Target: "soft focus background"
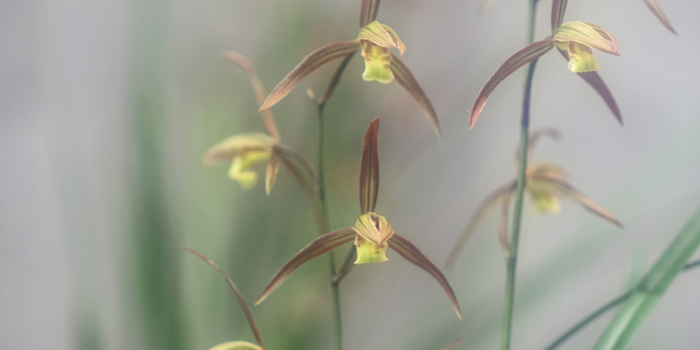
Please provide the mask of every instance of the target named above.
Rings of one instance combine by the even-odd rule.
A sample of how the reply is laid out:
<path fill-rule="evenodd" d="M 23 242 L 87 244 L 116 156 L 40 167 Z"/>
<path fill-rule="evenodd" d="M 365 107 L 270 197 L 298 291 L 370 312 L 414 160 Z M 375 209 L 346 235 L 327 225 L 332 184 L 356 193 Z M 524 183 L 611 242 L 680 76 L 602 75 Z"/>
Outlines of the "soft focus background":
<path fill-rule="evenodd" d="M 262 130 L 247 76 L 220 55 L 226 49 L 246 54 L 270 89 L 313 48 L 356 37 L 361 0 L 279 0 L 25 1 L 0 1 L 0 255 L 0 349 L 205 349 L 225 340 L 254 340 L 232 293 L 213 269 L 178 247 L 185 243 L 221 264 L 251 303 L 277 268 L 316 235 L 311 210 L 292 178 L 282 169 L 276 189 L 266 197 L 262 185 L 246 192 L 226 177 L 227 166 L 201 168 L 198 160 L 207 148 L 230 134 Z M 566 69 L 566 62 L 553 51 L 540 60 L 535 74 L 532 129 L 553 125 L 565 136 L 561 142 L 542 141 L 532 159 L 556 162 L 569 171 L 573 184 L 618 216 L 626 228 L 619 229 L 566 202 L 560 216 L 537 215 L 526 205 L 516 299 L 514 345 L 518 349 L 540 349 L 589 312 L 621 293 L 655 260 L 697 207 L 700 191 L 700 90 L 698 1 L 660 0 L 679 35 L 668 33 L 640 0 L 571 0 L 565 21 L 582 20 L 602 25 L 620 41 L 621 58 L 597 53 L 602 75 L 620 104 L 625 124 L 622 128 L 590 87 Z M 527 0 L 500 0 L 478 17 L 479 1 L 384 0 L 377 19 L 395 29 L 409 48 L 404 58 L 435 105 L 444 134 L 440 143 L 415 103 L 399 85 L 362 82 L 360 57 L 354 58 L 327 109 L 329 207 L 334 228 L 352 225 L 358 212 L 357 187 L 362 134 L 371 119 L 382 114 L 380 155 L 382 176 L 378 210 L 440 266 L 475 208 L 492 189 L 514 178 L 523 73 L 515 73 L 495 91 L 474 129 L 468 130 L 468 110 L 484 82 L 509 55 L 524 45 Z M 496 215 L 483 223 L 448 276 L 460 300 L 465 320 L 458 322 L 443 292 L 427 274 L 390 252 L 391 263 L 356 267 L 342 284 L 343 323 L 346 349 L 439 349 L 457 338 L 467 337 L 463 349 L 496 349 L 499 343 L 505 269 L 496 235 Z M 332 336 L 326 259 L 317 259 L 302 267 L 255 312 L 269 349 L 329 349 Z M 700 272 L 686 272 L 675 281 L 632 343 L 634 349 L 697 349 L 700 345 Z M 305 89 L 321 92 L 337 62 L 311 75 L 274 109 L 284 141 L 315 159 L 316 115 Z M 577 335 L 564 349 L 590 349 L 611 315 Z M 540 2 L 536 38 L 548 36 L 550 1 Z"/>

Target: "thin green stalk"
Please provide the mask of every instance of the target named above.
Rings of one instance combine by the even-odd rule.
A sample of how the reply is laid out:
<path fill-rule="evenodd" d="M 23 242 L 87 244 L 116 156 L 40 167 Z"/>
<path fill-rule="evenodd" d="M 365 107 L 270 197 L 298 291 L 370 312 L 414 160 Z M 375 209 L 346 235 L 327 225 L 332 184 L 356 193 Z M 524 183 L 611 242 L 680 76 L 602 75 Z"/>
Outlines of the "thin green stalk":
<path fill-rule="evenodd" d="M 503 322 L 502 327 L 502 350 L 510 350 L 512 334 L 512 330 L 517 263 L 518 246 L 519 242 L 525 184 L 526 180 L 525 176 L 527 165 L 527 146 L 529 142 L 529 132 L 530 106 L 532 82 L 537 59 L 528 64 L 527 73 L 524 90 L 521 121 L 520 151 L 516 190 L 515 206 L 509 248 L 506 258 L 506 266 L 507 270 L 506 279 L 506 285 Z M 527 44 L 531 44 L 534 39 L 534 31 L 537 0 L 530 0 L 529 22 Z"/>
<path fill-rule="evenodd" d="M 325 124 L 324 111 L 327 100 L 329 99 L 338 83 L 353 54 L 350 54 L 344 58 L 340 65 L 331 79 L 322 96 L 317 100 L 318 110 L 318 168 L 319 190 L 319 199 L 321 203 L 322 215 L 324 232 L 319 233 L 322 234 L 331 231 L 327 201 L 326 196 L 324 156 L 325 134 Z M 339 287 L 339 281 L 334 280 L 336 273 L 335 261 L 333 251 L 329 251 L 329 266 L 332 296 L 334 308 L 335 340 L 335 350 L 342 350 L 342 340 L 341 311 Z"/>
<path fill-rule="evenodd" d="M 610 310 L 618 306 L 628 299 L 632 293 L 632 291 L 628 291 L 607 303 L 602 306 L 580 321 L 560 336 L 548 346 L 544 349 L 549 350 L 553 350 L 557 348 L 565 342 L 572 336 L 584 328 L 590 323 L 598 318 Z M 687 264 L 683 267 L 683 271 L 687 271 L 700 266 L 700 260 L 698 260 Z"/>

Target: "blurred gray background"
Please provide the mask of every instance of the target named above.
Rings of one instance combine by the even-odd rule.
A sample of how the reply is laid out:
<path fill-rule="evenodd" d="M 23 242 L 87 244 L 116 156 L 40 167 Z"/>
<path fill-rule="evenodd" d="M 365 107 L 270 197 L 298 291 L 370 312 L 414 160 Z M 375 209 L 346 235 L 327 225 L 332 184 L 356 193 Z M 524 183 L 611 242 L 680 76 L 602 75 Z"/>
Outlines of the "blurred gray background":
<path fill-rule="evenodd" d="M 279 266 L 316 235 L 307 201 L 284 169 L 270 197 L 260 185 L 247 192 L 226 177 L 226 167 L 200 168 L 198 159 L 209 146 L 234 133 L 262 130 L 246 74 L 220 56 L 223 50 L 234 50 L 248 56 L 270 89 L 312 49 L 331 42 L 356 38 L 360 0 L 281 0 L 25 1 L 0 1 L 0 247 L 0 349 L 205 349 L 225 340 L 254 340 L 238 305 L 224 281 L 210 268 L 178 247 L 185 243 L 220 263 L 251 302 Z M 565 21 L 581 20 L 602 25 L 619 40 L 621 57 L 595 53 L 604 78 L 622 108 L 624 128 L 618 124 L 592 89 L 566 69 L 566 62 L 553 51 L 539 61 L 534 82 L 532 128 L 554 126 L 565 136 L 561 142 L 542 141 L 532 159 L 555 162 L 568 170 L 573 184 L 615 214 L 626 227 L 621 230 L 566 202 L 560 215 L 538 215 L 526 204 L 516 299 L 514 344 L 516 349 L 541 349 L 580 318 L 627 289 L 661 253 L 700 202 L 700 90 L 698 2 L 660 0 L 679 36 L 668 33 L 640 0 L 614 1 L 570 1 Z M 521 71 L 504 81 L 493 94 L 474 129 L 468 130 L 468 110 L 482 85 L 505 58 L 525 44 L 527 0 L 500 0 L 478 17 L 479 1 L 383 0 L 377 19 L 396 30 L 408 47 L 404 59 L 436 106 L 444 136 L 439 143 L 417 105 L 397 83 L 385 85 L 361 81 L 362 61 L 355 57 L 327 109 L 329 207 L 334 228 L 352 225 L 357 214 L 357 181 L 362 134 L 371 119 L 382 114 L 380 151 L 382 176 L 378 210 L 440 266 L 475 208 L 491 190 L 515 177 L 513 154 L 517 142 L 523 75 Z M 505 270 L 496 235 L 495 215 L 484 221 L 453 269 L 447 273 L 461 304 L 465 321 L 458 322 L 443 292 L 429 276 L 391 252 L 390 263 L 355 268 L 341 286 L 346 349 L 439 349 L 461 336 L 467 339 L 462 349 L 498 349 Z M 332 336 L 326 261 L 319 258 L 303 266 L 255 312 L 269 349 L 328 349 Z M 632 349 L 697 349 L 700 345 L 700 272 L 686 272 L 675 281 L 634 340 Z M 316 124 L 314 105 L 305 95 L 307 87 L 320 94 L 336 62 L 310 75 L 274 109 L 284 141 L 315 158 Z M 564 349 L 590 349 L 605 326 L 610 314 L 577 335 Z M 550 0 L 540 2 L 536 38 L 548 36 Z"/>

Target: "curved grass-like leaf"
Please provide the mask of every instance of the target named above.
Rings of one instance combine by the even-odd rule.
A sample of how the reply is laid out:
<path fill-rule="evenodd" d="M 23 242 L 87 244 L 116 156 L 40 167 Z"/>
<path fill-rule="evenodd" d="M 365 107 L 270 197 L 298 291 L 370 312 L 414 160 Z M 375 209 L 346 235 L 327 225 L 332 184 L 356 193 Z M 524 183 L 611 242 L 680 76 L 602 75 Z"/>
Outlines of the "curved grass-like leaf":
<path fill-rule="evenodd" d="M 424 111 L 432 125 L 438 137 L 440 137 L 441 133 L 437 115 L 429 99 L 422 89 L 415 78 L 405 64 L 394 55 L 392 53 L 392 58 L 390 68 L 398 83 L 404 87 L 418 103 Z"/>
<path fill-rule="evenodd" d="M 562 24 L 566 9 L 568 0 L 553 0 L 552 4 L 551 21 L 551 26 L 552 34 Z"/>
<path fill-rule="evenodd" d="M 355 231 L 351 228 L 343 228 L 338 230 L 327 233 L 315 239 L 292 257 L 272 278 L 265 287 L 259 298 L 255 303 L 256 306 L 263 301 L 277 288 L 300 266 L 307 261 L 325 253 L 334 248 L 350 241 L 355 237 Z"/>
<path fill-rule="evenodd" d="M 363 27 L 372 22 L 375 21 L 380 3 L 380 0 L 363 0 L 361 6 L 360 23 L 360 27 Z"/>
<path fill-rule="evenodd" d="M 360 175 L 360 199 L 361 213 L 364 214 L 375 210 L 378 195 L 379 179 L 379 167 L 378 144 L 380 117 L 376 117 L 370 124 L 364 136 L 362 157 Z"/>
<path fill-rule="evenodd" d="M 251 82 L 257 102 L 257 106 L 260 108 L 267 95 L 267 93 L 261 80 L 253 69 L 252 65 L 247 58 L 240 54 L 232 51 L 226 51 L 224 54 L 225 59 L 229 60 L 237 65 L 246 72 Z M 275 139 L 275 140 L 280 141 L 280 137 L 272 112 L 268 109 L 260 111 L 260 115 L 267 133 Z"/>
<path fill-rule="evenodd" d="M 479 206 L 472 217 L 468 225 L 465 229 L 457 242 L 454 246 L 448 257 L 445 267 L 446 269 L 450 269 L 453 265 L 477 226 L 503 199 L 507 192 L 515 189 L 515 182 L 513 182 L 497 189 L 486 198 Z"/>
<path fill-rule="evenodd" d="M 330 61 L 347 55 L 354 52 L 360 48 L 360 43 L 357 41 L 345 41 L 326 45 L 314 51 L 303 59 L 272 91 L 263 102 L 260 107 L 260 111 L 266 110 L 273 106 L 283 98 L 298 84 L 301 79 L 322 65 Z"/>
<path fill-rule="evenodd" d="M 407 260 L 429 273 L 434 278 L 435 278 L 447 294 L 448 297 L 452 303 L 458 317 L 461 321 L 462 317 L 457 299 L 452 289 L 447 280 L 439 268 L 416 247 L 408 240 L 396 233 L 395 233 L 389 241 L 389 247 L 391 248 Z"/>
<path fill-rule="evenodd" d="M 673 33 L 677 35 L 669 20 L 664 13 L 656 0 L 643 0 L 653 13 L 661 22 L 665 27 Z"/>
<path fill-rule="evenodd" d="M 184 249 L 195 255 L 204 261 L 218 271 L 220 275 L 224 277 L 238 300 L 249 324 L 260 347 L 257 347 L 253 344 L 246 342 L 232 342 L 221 344 L 213 348 L 218 350 L 221 349 L 261 349 L 264 347 L 261 333 L 253 316 L 252 312 L 242 294 L 238 289 L 230 277 L 215 263 L 202 254 L 191 248 L 184 246 L 180 246 Z M 253 347 L 242 347 L 247 344 L 252 345 Z M 229 343 L 229 347 L 222 346 Z M 240 346 L 235 348 L 234 345 Z"/>
<path fill-rule="evenodd" d="M 490 95 L 499 83 L 519 68 L 541 56 L 550 50 L 554 45 L 551 40 L 548 38 L 542 41 L 536 42 L 518 51 L 509 57 L 496 71 L 482 88 L 478 96 L 471 109 L 470 122 L 470 129 L 474 126 Z"/>
<path fill-rule="evenodd" d="M 673 281 L 696 250 L 700 244 L 700 209 L 698 209 L 689 220 L 670 245 L 661 256 L 628 298 L 609 324 L 594 347 L 595 350 L 623 350 L 627 348 L 636 332 Z"/>
<path fill-rule="evenodd" d="M 314 187 L 318 186 L 318 174 L 313 164 L 306 156 L 292 148 L 287 146 L 283 144 L 275 144 L 274 149 L 278 155 L 291 161 L 293 160 L 300 164 L 306 171 L 311 178 L 313 182 Z"/>
<path fill-rule="evenodd" d="M 586 209 L 592 213 L 612 223 L 617 226 L 622 228 L 623 226 L 615 216 L 607 210 L 582 193 L 580 192 L 567 182 L 556 178 L 544 176 L 532 176 L 529 180 L 533 185 L 536 185 L 538 189 L 542 189 L 573 201 Z"/>

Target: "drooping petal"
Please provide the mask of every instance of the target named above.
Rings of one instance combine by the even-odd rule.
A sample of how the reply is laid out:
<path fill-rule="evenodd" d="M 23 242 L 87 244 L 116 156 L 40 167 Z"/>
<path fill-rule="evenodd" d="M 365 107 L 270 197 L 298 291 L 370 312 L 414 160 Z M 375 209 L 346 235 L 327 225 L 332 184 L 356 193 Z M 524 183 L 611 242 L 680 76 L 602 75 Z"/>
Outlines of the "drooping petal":
<path fill-rule="evenodd" d="M 457 346 L 466 342 L 466 338 L 460 338 L 447 345 L 446 347 L 442 348 L 442 350 L 449 350 L 453 349 Z"/>
<path fill-rule="evenodd" d="M 380 0 L 363 0 L 361 6 L 360 23 L 360 27 L 363 27 L 371 22 L 375 21 L 380 3 Z"/>
<path fill-rule="evenodd" d="M 569 0 L 553 0 L 552 4 L 551 21 L 551 28 L 553 34 L 556 29 L 562 24 L 568 1 Z"/>
<path fill-rule="evenodd" d="M 264 300 L 277 288 L 300 266 L 307 261 L 329 251 L 334 248 L 350 241 L 355 237 L 355 231 L 351 228 L 343 228 L 338 230 L 327 233 L 315 239 L 292 257 L 272 278 L 265 287 L 262 292 L 255 305 L 259 304 Z"/>
<path fill-rule="evenodd" d="M 269 151 L 275 143 L 275 140 L 269 135 L 261 133 L 246 133 L 229 137 L 218 143 L 205 152 L 201 162 L 205 166 L 221 162 L 232 160 L 234 156 L 243 152 L 252 151 Z"/>
<path fill-rule="evenodd" d="M 224 57 L 237 65 L 245 71 L 249 77 L 255 94 L 258 108 L 260 108 L 267 95 L 267 93 L 262 82 L 254 70 L 251 63 L 241 54 L 231 51 L 224 52 Z M 272 112 L 268 109 L 260 111 L 260 115 L 267 133 L 275 139 L 275 140 L 280 141 L 280 137 Z"/>
<path fill-rule="evenodd" d="M 379 167 L 378 144 L 380 117 L 376 117 L 370 124 L 364 136 L 362 157 L 360 173 L 360 197 L 361 213 L 364 214 L 375 210 L 378 194 L 379 178 Z"/>
<path fill-rule="evenodd" d="M 399 49 L 400 55 L 404 54 L 406 49 L 404 44 L 393 29 L 376 21 L 375 21 L 361 28 L 358 36 L 358 40 L 363 41 L 368 41 L 378 46 L 389 49 L 390 48 L 395 48 Z"/>
<path fill-rule="evenodd" d="M 584 79 L 587 83 L 593 87 L 596 91 L 603 99 L 615 117 L 622 126 L 623 122 L 619 108 L 612 94 L 600 76 L 597 72 L 585 72 L 583 73 L 578 73 L 578 75 Z"/>
<path fill-rule="evenodd" d="M 266 174 L 266 191 L 267 195 L 269 195 L 273 187 L 276 180 L 279 169 L 279 164 L 280 160 L 279 155 L 273 154 L 268 161 L 267 165 Z"/>
<path fill-rule="evenodd" d="M 474 126 L 490 95 L 499 83 L 519 68 L 543 55 L 553 47 L 553 43 L 549 38 L 545 40 L 533 43 L 511 55 L 496 71 L 482 88 L 471 109 L 470 122 L 470 129 Z"/>
<path fill-rule="evenodd" d="M 313 211 L 316 224 L 320 232 L 323 232 L 324 228 L 323 218 L 323 214 L 319 205 L 317 205 L 317 199 L 315 190 L 316 186 L 310 184 L 297 168 L 295 163 L 284 157 L 280 157 L 281 162 L 287 170 L 295 179 L 311 204 L 312 211 Z"/>
<path fill-rule="evenodd" d="M 437 280 L 437 281 L 446 293 L 452 304 L 459 319 L 463 319 L 461 313 L 457 299 L 449 283 L 439 268 L 416 247 L 408 240 L 398 234 L 394 234 L 389 242 L 389 246 L 407 260 L 424 270 Z"/>
<path fill-rule="evenodd" d="M 229 342 L 217 345 L 210 350 L 218 350 L 249 349 L 262 350 L 263 344 L 262 335 L 250 309 L 242 294 L 229 276 L 215 263 L 202 254 L 191 248 L 182 246 L 182 248 L 192 253 L 204 261 L 218 271 L 220 275 L 224 277 L 230 287 L 233 291 L 242 309 L 258 343 L 260 346 L 246 342 Z"/>
<path fill-rule="evenodd" d="M 570 42 L 576 43 L 611 54 L 619 55 L 618 51 L 619 45 L 615 38 L 600 26 L 591 23 L 583 22 L 569 22 L 557 27 L 551 39 L 558 45 L 568 46 Z M 566 49 L 560 46 L 559 49 Z"/>
<path fill-rule="evenodd" d="M 451 268 L 464 247 L 478 225 L 492 210 L 496 208 L 498 204 L 502 202 L 507 193 L 515 189 L 516 183 L 512 182 L 497 189 L 492 193 L 479 205 L 459 239 L 453 246 L 453 248 L 449 255 L 445 266 L 447 269 Z"/>
<path fill-rule="evenodd" d="M 263 102 L 260 108 L 261 111 L 269 108 L 273 106 L 283 98 L 298 84 L 301 79 L 322 65 L 334 59 L 345 56 L 359 49 L 361 44 L 357 41 L 347 41 L 330 44 L 322 47 L 314 51 L 303 59 L 272 91 Z"/>
<path fill-rule="evenodd" d="M 644 1 L 654 14 L 668 30 L 670 30 L 672 33 L 677 34 L 671 24 L 669 20 L 664 13 L 656 0 L 644 0 Z"/>
<path fill-rule="evenodd" d="M 390 63 L 392 56 L 387 48 L 379 46 L 367 41 L 363 42 L 362 54 L 365 64 L 365 69 L 362 76 L 364 81 L 377 81 L 381 83 L 388 84 L 394 80 L 394 76 L 390 68 Z"/>
<path fill-rule="evenodd" d="M 401 60 L 392 55 L 391 66 L 391 70 L 396 78 L 397 82 L 407 90 L 412 97 L 416 100 L 423 110 L 431 124 L 432 124 L 436 134 L 440 137 L 441 133 L 438 120 L 437 115 L 429 99 L 410 71 Z"/>
<path fill-rule="evenodd" d="M 533 177 L 531 181 L 538 181 L 543 188 L 546 186 L 547 190 L 560 196 L 569 199 L 582 206 L 592 213 L 610 222 L 617 226 L 622 227 L 622 225 L 614 215 L 604 208 L 563 180 L 549 178 Z"/>

